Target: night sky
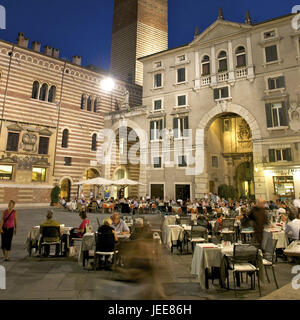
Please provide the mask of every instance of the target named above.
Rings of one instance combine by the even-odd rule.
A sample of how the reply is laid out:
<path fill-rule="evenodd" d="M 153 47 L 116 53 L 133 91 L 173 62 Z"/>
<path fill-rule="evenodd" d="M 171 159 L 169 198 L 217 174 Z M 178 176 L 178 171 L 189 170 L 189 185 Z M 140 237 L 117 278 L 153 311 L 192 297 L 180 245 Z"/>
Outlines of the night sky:
<path fill-rule="evenodd" d="M 104 68 L 109 69 L 112 22 L 113 18 L 113 0 L 87 0 L 83 1 L 65 0 L 0 0 L 0 4 L 6 7 L 7 15 L 7 30 L 0 30 L 0 38 L 12 42 L 16 41 L 18 32 L 23 32 L 31 40 L 41 41 L 42 46 L 47 45 L 60 49 L 60 57 L 71 59 L 72 55 L 81 55 L 83 59 L 83 65 L 93 64 Z M 252 19 L 258 22 L 290 13 L 294 5 L 300 4 L 300 0 L 297 2 L 288 0 L 191 0 L 169 0 L 169 48 L 187 43 L 193 39 L 195 25 L 199 26 L 200 32 L 216 20 L 219 6 L 223 8 L 225 20 L 244 22 L 246 9 L 250 10 Z"/>

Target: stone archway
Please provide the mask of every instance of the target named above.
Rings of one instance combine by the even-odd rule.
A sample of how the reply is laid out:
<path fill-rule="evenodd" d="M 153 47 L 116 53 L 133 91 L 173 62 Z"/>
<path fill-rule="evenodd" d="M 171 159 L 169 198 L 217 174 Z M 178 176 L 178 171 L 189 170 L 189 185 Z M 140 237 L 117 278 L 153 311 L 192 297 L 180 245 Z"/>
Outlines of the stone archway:
<path fill-rule="evenodd" d="M 261 131 L 258 122 L 248 109 L 240 105 L 229 103 L 231 102 L 224 102 L 217 105 L 204 115 L 199 124 L 196 134 L 196 154 L 195 183 L 195 194 L 196 198 L 200 198 L 209 192 L 209 180 L 206 172 L 207 162 L 206 156 L 207 142 L 207 133 L 214 120 L 224 114 L 230 113 L 235 114 L 241 117 L 246 121 L 250 128 L 252 136 L 253 150 L 253 162 L 255 166 L 262 162 L 262 156 Z M 265 183 L 264 175 L 254 172 L 255 192 L 256 198 L 266 198 Z"/>

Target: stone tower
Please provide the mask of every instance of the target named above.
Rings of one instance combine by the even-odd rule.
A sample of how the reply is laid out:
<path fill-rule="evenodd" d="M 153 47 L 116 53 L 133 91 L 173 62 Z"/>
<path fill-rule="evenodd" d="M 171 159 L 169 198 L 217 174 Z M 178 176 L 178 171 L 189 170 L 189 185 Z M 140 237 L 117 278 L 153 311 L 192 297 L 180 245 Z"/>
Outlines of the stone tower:
<path fill-rule="evenodd" d="M 140 57 L 145 56 L 159 52 L 168 49 L 168 0 L 114 0 L 114 17 L 112 38 L 111 61 L 111 73 L 120 79 L 138 84 L 143 86 L 143 64 L 136 60 Z"/>

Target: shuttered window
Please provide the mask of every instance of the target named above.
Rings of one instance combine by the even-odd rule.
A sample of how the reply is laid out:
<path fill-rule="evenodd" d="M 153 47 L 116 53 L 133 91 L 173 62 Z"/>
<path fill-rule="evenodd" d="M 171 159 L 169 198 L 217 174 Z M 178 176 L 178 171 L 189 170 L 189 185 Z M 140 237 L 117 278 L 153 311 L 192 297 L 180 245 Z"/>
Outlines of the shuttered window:
<path fill-rule="evenodd" d="M 39 145 L 38 152 L 40 154 L 47 155 L 48 153 L 49 142 L 49 138 L 47 137 L 40 137 L 39 141 Z"/>
<path fill-rule="evenodd" d="M 162 164 L 161 157 L 154 157 L 153 160 L 153 164 L 154 168 L 161 168 Z"/>
<path fill-rule="evenodd" d="M 19 137 L 19 133 L 9 132 L 8 135 L 7 141 L 7 145 L 6 150 L 9 151 L 18 151 Z"/>
<path fill-rule="evenodd" d="M 281 77 L 273 78 L 269 78 L 268 81 L 268 89 L 271 90 L 283 88 L 285 87 L 285 81 L 284 76 L 279 76 Z"/>
<path fill-rule="evenodd" d="M 269 103 L 265 105 L 266 111 L 267 127 L 269 128 L 284 127 L 288 126 L 287 112 L 285 104 L 285 102 L 280 102 L 282 103 L 272 103 L 274 104 Z"/>
<path fill-rule="evenodd" d="M 96 133 L 92 135 L 92 143 L 91 150 L 93 151 L 97 151 L 97 135 Z"/>
<path fill-rule="evenodd" d="M 269 162 L 287 161 L 292 161 L 292 155 L 291 148 L 287 148 L 285 149 L 269 149 Z"/>
<path fill-rule="evenodd" d="M 161 110 L 162 108 L 162 101 L 160 98 L 159 100 L 155 100 L 154 103 L 154 110 Z"/>
<path fill-rule="evenodd" d="M 186 95 L 181 95 L 183 96 L 178 96 L 177 99 L 177 105 L 180 106 L 186 106 Z"/>
<path fill-rule="evenodd" d="M 155 74 L 154 77 L 154 87 L 157 88 L 162 87 L 162 75 L 160 72 L 159 74 Z"/>
<path fill-rule="evenodd" d="M 177 71 L 177 81 L 178 83 L 185 82 L 186 80 L 186 72 L 185 68 L 179 68 Z"/>
<path fill-rule="evenodd" d="M 270 62 L 277 61 L 278 59 L 277 47 L 276 45 L 272 45 L 272 46 L 265 47 L 266 61 L 266 62 Z"/>
<path fill-rule="evenodd" d="M 62 138 L 62 148 L 68 148 L 69 133 L 68 129 L 64 129 L 63 131 Z"/>
<path fill-rule="evenodd" d="M 184 156 L 178 156 L 178 167 L 187 167 L 187 160 L 186 156 L 182 155 Z"/>
<path fill-rule="evenodd" d="M 226 87 L 225 87 L 214 89 L 214 100 L 224 99 L 229 98 L 229 89 L 227 85 Z"/>
<path fill-rule="evenodd" d="M 189 135 L 189 120 L 187 115 L 186 117 L 182 117 L 176 118 L 173 119 L 173 124 L 174 138 L 188 137 Z"/>
<path fill-rule="evenodd" d="M 158 120 L 150 121 L 150 139 L 151 141 L 156 140 L 162 139 L 162 131 L 164 128 L 164 123 L 163 119 Z"/>

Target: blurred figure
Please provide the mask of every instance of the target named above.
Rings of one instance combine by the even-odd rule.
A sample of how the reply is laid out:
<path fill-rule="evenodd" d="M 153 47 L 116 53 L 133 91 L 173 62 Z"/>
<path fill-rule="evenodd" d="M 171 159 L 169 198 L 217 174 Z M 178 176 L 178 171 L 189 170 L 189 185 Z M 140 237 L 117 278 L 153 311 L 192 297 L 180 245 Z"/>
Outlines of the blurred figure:
<path fill-rule="evenodd" d="M 268 220 L 265 207 L 264 204 L 264 200 L 260 199 L 259 199 L 256 206 L 254 206 L 251 210 L 249 214 L 249 219 L 253 222 L 253 226 L 255 233 L 255 240 L 258 247 L 261 248 L 262 241 L 263 237 L 263 233 L 264 227 L 268 224 Z"/>

